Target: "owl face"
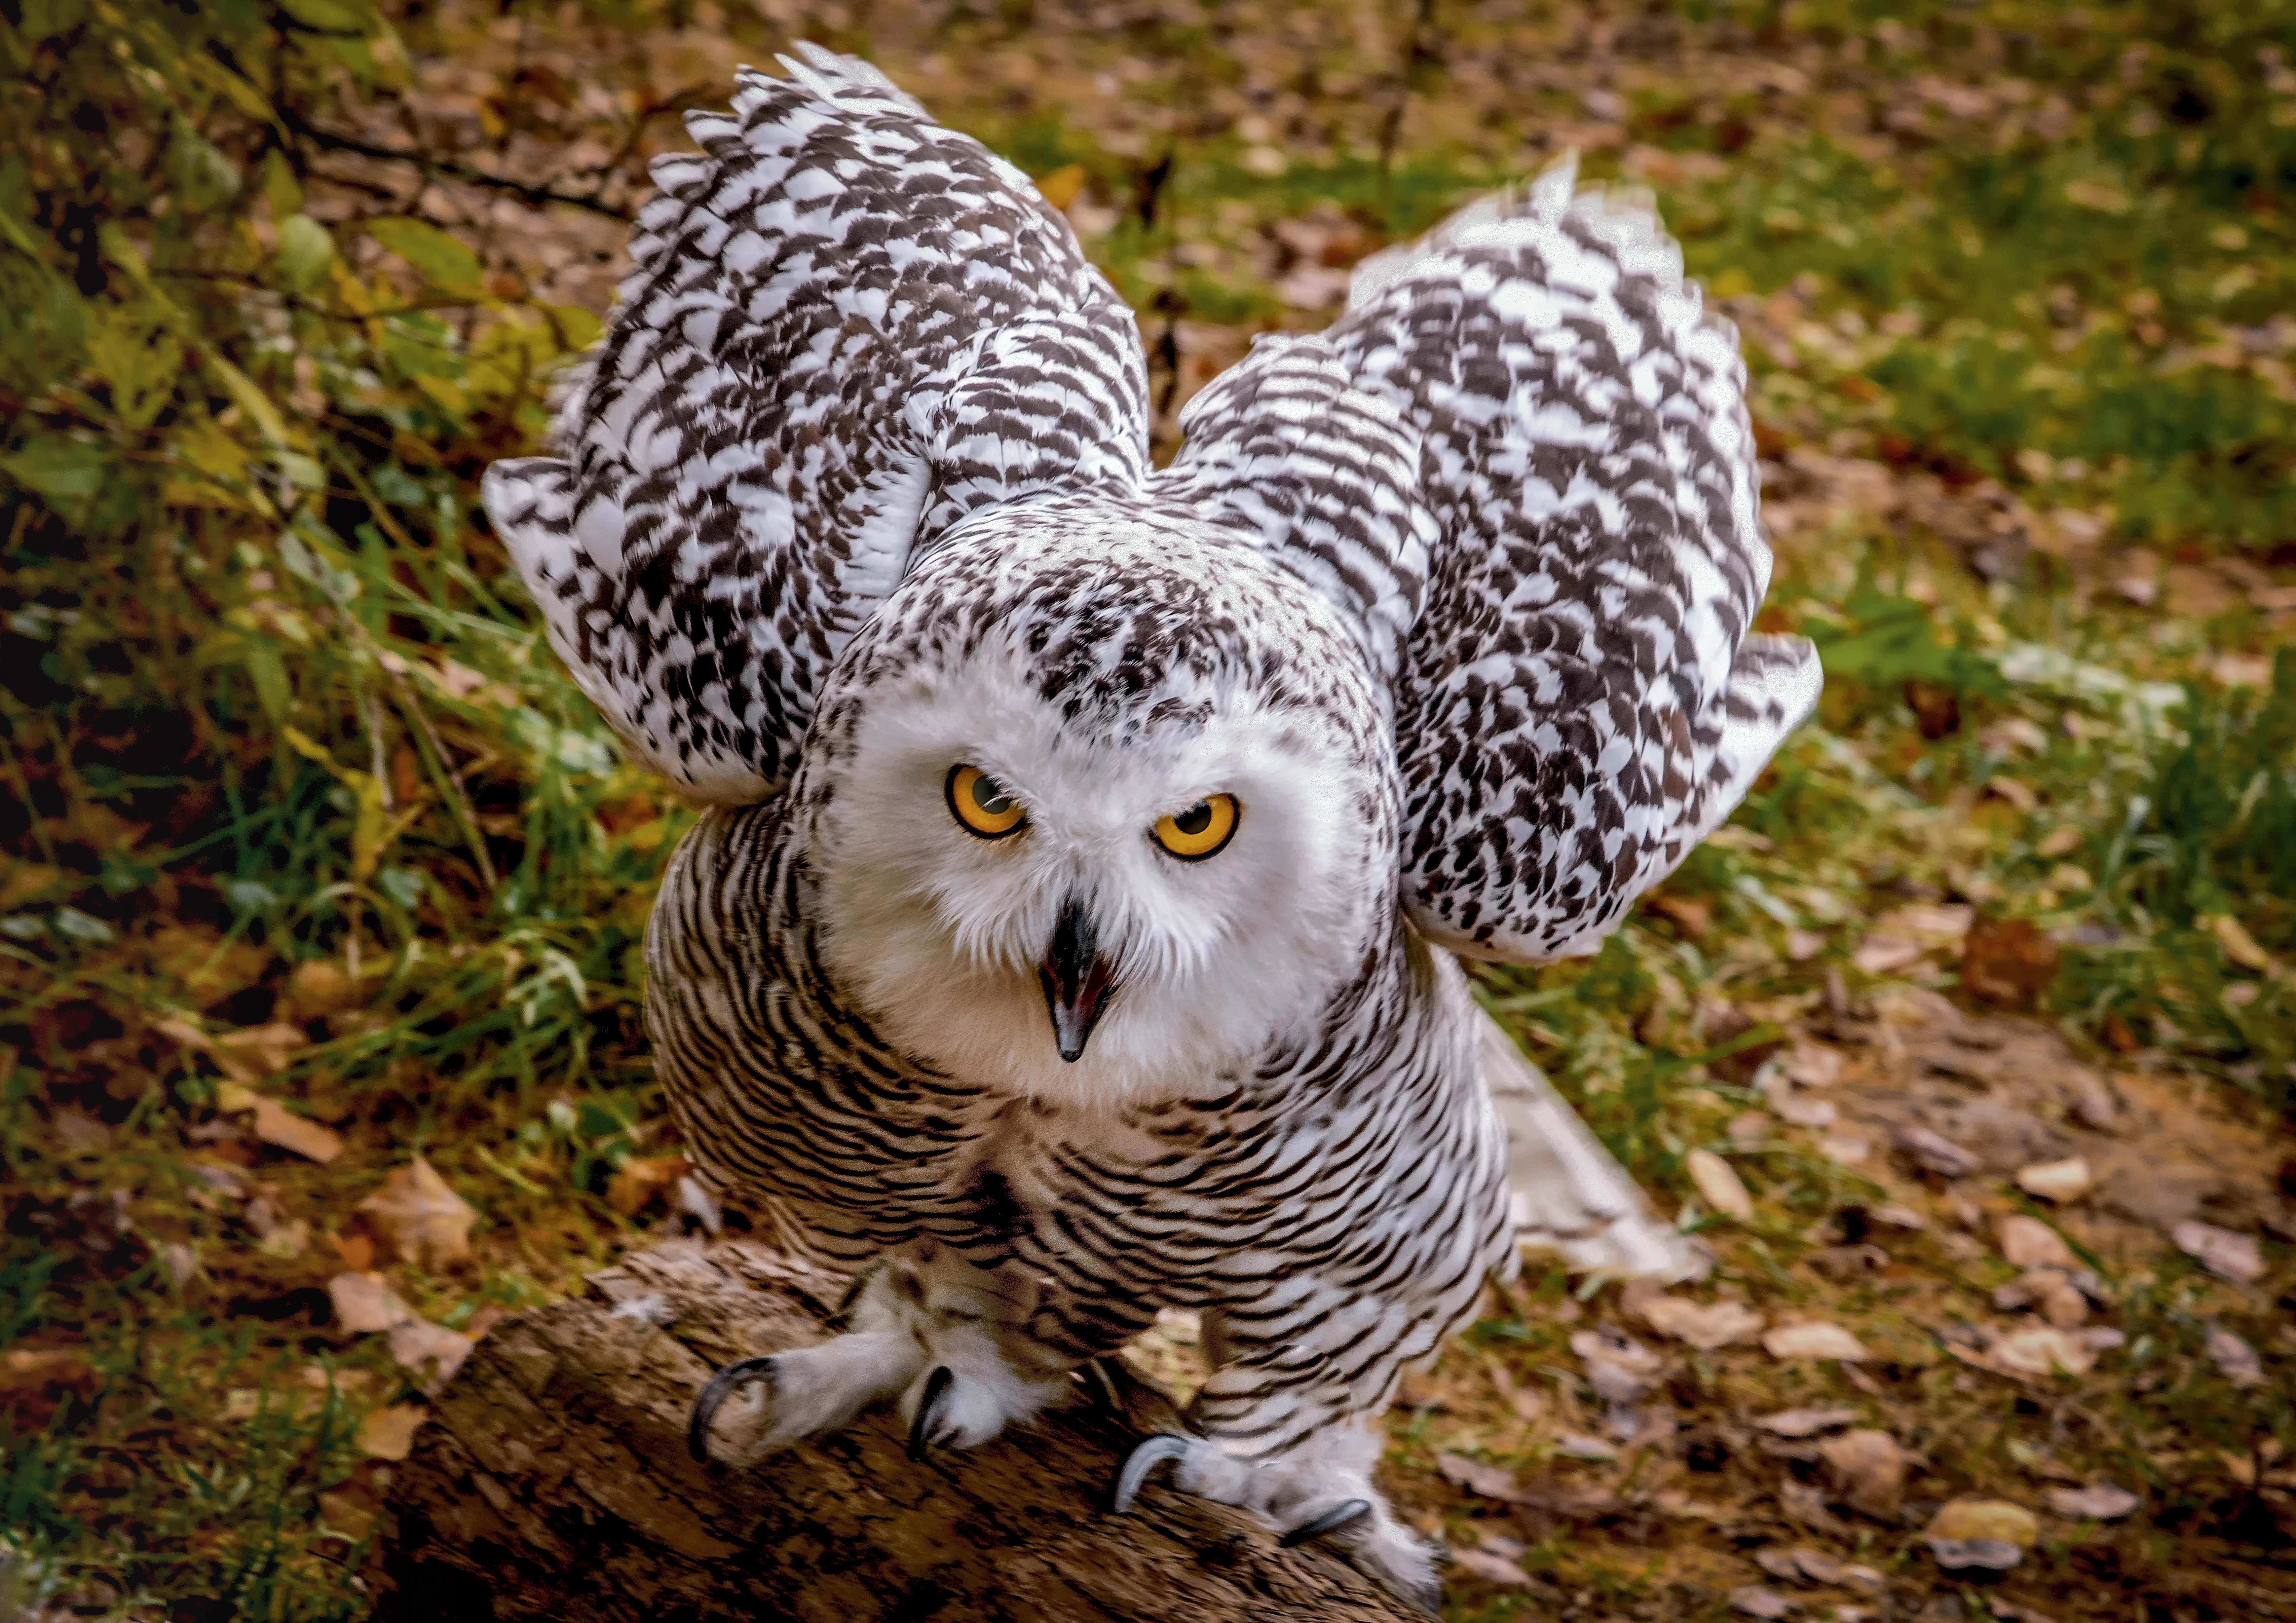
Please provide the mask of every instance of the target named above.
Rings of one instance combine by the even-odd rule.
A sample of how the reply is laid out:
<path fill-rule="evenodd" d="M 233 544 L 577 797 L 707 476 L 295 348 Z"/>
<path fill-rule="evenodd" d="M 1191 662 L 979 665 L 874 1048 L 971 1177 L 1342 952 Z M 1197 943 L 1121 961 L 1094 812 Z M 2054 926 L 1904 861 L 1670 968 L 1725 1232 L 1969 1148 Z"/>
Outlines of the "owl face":
<path fill-rule="evenodd" d="M 1168 540 L 1126 570 L 1103 550 L 1068 592 L 1023 592 L 969 630 L 946 624 L 898 656 L 861 659 L 850 702 L 837 703 L 831 793 L 808 791 L 807 857 L 821 878 L 821 934 L 831 971 L 886 1037 L 974 1086 L 1072 1103 L 1111 1103 L 1209 1091 L 1315 1017 L 1393 915 L 1395 790 L 1359 655 L 1311 615 L 1285 635 L 1264 616 L 1294 607 L 1288 592 L 1248 619 L 1229 599 L 1256 582 L 1218 578 L 1222 559 L 1189 556 Z M 1304 682 L 1321 674 L 1368 730 L 1305 701 Z M 1286 654 L 1275 680 L 1253 653 L 1271 635 Z M 1113 564 L 1124 590 L 1105 587 Z"/>

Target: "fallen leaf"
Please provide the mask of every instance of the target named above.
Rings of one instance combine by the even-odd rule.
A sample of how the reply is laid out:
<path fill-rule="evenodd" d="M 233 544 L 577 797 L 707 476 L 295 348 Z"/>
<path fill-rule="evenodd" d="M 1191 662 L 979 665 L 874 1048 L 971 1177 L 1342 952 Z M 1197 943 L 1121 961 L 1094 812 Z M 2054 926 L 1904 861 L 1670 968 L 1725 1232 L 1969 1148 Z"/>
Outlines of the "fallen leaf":
<path fill-rule="evenodd" d="M 2071 1250 L 2061 1236 L 2046 1224 L 2028 1216 L 2014 1214 L 2001 1218 L 1997 1232 L 2001 1251 L 2007 1262 L 2021 1268 L 2055 1267 L 2069 1271 L 2079 1266 Z"/>
<path fill-rule="evenodd" d="M 2259 1354 L 2251 1344 L 2234 1332 L 2212 1322 L 2204 1327 L 2205 1346 L 2209 1356 L 2220 1373 L 2227 1380 L 2238 1386 L 2260 1386 L 2266 1378 Z"/>
<path fill-rule="evenodd" d="M 1790 1409 L 1757 1419 L 1753 1423 L 1781 1437 L 1792 1439 L 1804 1438 L 1851 1424 L 1860 1416 L 1856 1408 L 1837 1406 Z"/>
<path fill-rule="evenodd" d="M 1766 1323 L 1764 1316 L 1747 1307 L 1743 1303 L 1729 1299 L 1702 1305 L 1682 1298 L 1662 1295 L 1644 1302 L 1640 1316 L 1658 1332 L 1705 1351 L 1755 1339 Z"/>
<path fill-rule="evenodd" d="M 1448 1452 L 1438 1455 L 1437 1462 L 1439 1472 L 1447 1480 L 1481 1496 L 1502 1501 L 1512 1501 L 1521 1498 L 1519 1485 L 1513 1473 L 1502 1467 Z"/>
<path fill-rule="evenodd" d="M 2018 1545 L 1997 1539 L 1956 1540 L 1932 1537 L 1927 1542 L 1941 1570 L 1951 1576 L 1975 1574 L 1997 1576 L 2014 1569 L 2021 1561 L 2024 1552 Z"/>
<path fill-rule="evenodd" d="M 1925 1532 L 1927 1537 L 1959 1540 L 1996 1540 L 2030 1550 L 2038 1539 L 2040 1524 L 2032 1512 L 2010 1501 L 1959 1497 L 1939 1506 Z"/>
<path fill-rule="evenodd" d="M 1949 1179 L 1967 1176 L 1980 1166 L 1977 1157 L 1934 1130 L 1908 1123 L 1895 1128 L 1892 1143 L 1917 1168 Z"/>
<path fill-rule="evenodd" d="M 2078 1199 L 2091 1189 L 2095 1181 L 2087 1160 L 2079 1156 L 2058 1160 L 2033 1163 L 2021 1168 L 2014 1176 L 2017 1186 L 2038 1198 L 2062 1204 Z"/>
<path fill-rule="evenodd" d="M 344 1494 L 323 1490 L 316 1496 L 321 1521 L 326 1530 L 353 1544 L 363 1542 L 372 1531 L 376 1517 L 374 1509 Z"/>
<path fill-rule="evenodd" d="M 400 1463 L 410 1456 L 414 1431 L 428 1419 L 428 1411 L 422 1405 L 392 1405 L 371 1412 L 362 1422 L 355 1438 L 356 1445 L 368 1457 Z"/>
<path fill-rule="evenodd" d="M 1874 935 L 1862 941 L 1852 954 L 1851 962 L 1862 973 L 1877 978 L 1894 974 L 1911 967 L 1923 958 L 1926 949 L 1918 943 L 1884 935 Z"/>
<path fill-rule="evenodd" d="M 1986 1351 L 1986 1360 L 1995 1368 L 2018 1375 L 2042 1378 L 2059 1373 L 2078 1376 L 2086 1373 L 2095 1365 L 2096 1355 L 2090 1348 L 2052 1325 L 2037 1325 L 2020 1329 L 2000 1338 Z"/>
<path fill-rule="evenodd" d="M 433 1373 L 426 1384 L 433 1389 L 454 1376 L 474 1347 L 473 1339 L 418 1317 L 409 1317 L 389 1328 L 388 1343 L 395 1362 L 420 1375 L 424 1364 L 433 1365 Z"/>
<path fill-rule="evenodd" d="M 1999 920 L 1980 914 L 1972 922 L 1964 941 L 1961 971 L 1964 988 L 1978 1001 L 2019 1009 L 2032 1009 L 2059 971 L 2062 955 L 2054 939 L 2027 920 Z"/>
<path fill-rule="evenodd" d="M 1532 1580 L 1520 1566 L 1492 1552 L 1472 1548 L 1453 1551 L 1450 1560 L 1456 1568 L 1486 1582 L 1505 1586 L 1529 1586 Z"/>
<path fill-rule="evenodd" d="M 1056 211 L 1064 211 L 1071 206 L 1081 193 L 1088 178 L 1088 171 L 1083 164 L 1070 164 L 1055 169 L 1036 180 L 1035 186 L 1046 203 Z"/>
<path fill-rule="evenodd" d="M 692 1168 L 692 1163 L 682 1156 L 632 1159 L 623 1164 L 610 1182 L 605 1196 L 611 1207 L 626 1217 L 635 1217 L 660 1195 L 674 1187 Z"/>
<path fill-rule="evenodd" d="M 2251 1283 L 2263 1275 L 2264 1265 L 2258 1239 L 2194 1219 L 2177 1224 L 2171 1233 L 2172 1241 L 2180 1250 L 2202 1262 L 2210 1272 L 2234 1283 Z"/>
<path fill-rule="evenodd" d="M 397 1256 L 431 1270 L 470 1258 L 469 1234 L 477 1214 L 422 1158 L 418 1156 L 411 1163 L 392 1172 L 376 1193 L 359 1203 L 357 1209 Z"/>
<path fill-rule="evenodd" d="M 1849 1525 L 1837 1517 L 1826 1507 L 1823 1492 L 1814 1485 L 1800 1483 L 1789 1477 L 1781 1481 L 1777 1495 L 1782 1509 L 1788 1519 L 1819 1533 L 1832 1537 L 1847 1537 L 1850 1531 Z"/>
<path fill-rule="evenodd" d="M 1857 1338 L 1846 1329 L 1828 1322 L 1814 1320 L 1775 1326 L 1762 1334 L 1762 1345 L 1771 1356 L 1781 1360 L 1812 1359 L 1863 1360 L 1870 1357 Z"/>
<path fill-rule="evenodd" d="M 385 1331 L 414 1316 L 413 1310 L 390 1290 L 379 1274 L 347 1272 L 331 1277 L 326 1287 L 339 1328 L 352 1333 L 367 1333 Z"/>
<path fill-rule="evenodd" d="M 2047 1489 L 2047 1502 L 2052 1512 L 2070 1520 L 2109 1521 L 2125 1519 L 2141 1502 L 2137 1495 L 2109 1483 L 2077 1488 L 2057 1487 Z"/>
<path fill-rule="evenodd" d="M 1907 1468 L 1906 1453 L 1886 1431 L 1860 1428 L 1824 1440 L 1818 1448 L 1829 1469 L 1840 1498 L 1862 1513 L 1881 1521 L 1893 1520 L 1900 1504 Z"/>
<path fill-rule="evenodd" d="M 2275 964 L 2270 954 L 2255 940 L 2240 920 L 2229 915 L 2218 915 L 2209 921 L 2209 928 L 2227 957 L 2241 967 L 2260 974 L 2269 971 Z"/>
<path fill-rule="evenodd" d="M 1589 1383 L 1604 1401 L 1614 1406 L 1629 1406 L 1637 1400 L 1656 1380 L 1665 1362 L 1659 1355 L 1611 1328 L 1577 1332 L 1570 1338 L 1570 1347 L 1586 1364 Z"/>
<path fill-rule="evenodd" d="M 258 1077 L 267 1076 L 284 1069 L 291 1053 L 308 1045 L 308 1037 L 299 1026 L 280 1022 L 212 1035 L 211 1055 L 229 1075 L 234 1070 L 230 1061 L 239 1061 L 239 1068 Z M 242 1074 L 234 1078 L 243 1082 L 250 1078 Z"/>
<path fill-rule="evenodd" d="M 1742 1182 L 1728 1162 L 1708 1150 L 1693 1150 L 1686 1158 L 1686 1168 L 1702 1197 L 1713 1210 L 1742 1222 L 1753 1217 L 1753 1202 Z"/>
<path fill-rule="evenodd" d="M 1775 1590 L 1760 1586 L 1744 1586 L 1730 1591 L 1727 1596 L 1732 1611 L 1770 1623 L 1788 1617 L 1795 1608 L 1793 1603 Z"/>

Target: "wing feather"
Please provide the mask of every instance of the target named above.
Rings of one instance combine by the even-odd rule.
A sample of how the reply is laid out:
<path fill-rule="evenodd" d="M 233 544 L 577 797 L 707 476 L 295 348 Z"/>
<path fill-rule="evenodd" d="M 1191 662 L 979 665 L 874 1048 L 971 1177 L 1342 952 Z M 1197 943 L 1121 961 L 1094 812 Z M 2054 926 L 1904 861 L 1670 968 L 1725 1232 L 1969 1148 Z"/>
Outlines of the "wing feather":
<path fill-rule="evenodd" d="M 570 382 L 556 426 L 557 455 L 496 463 L 483 487 L 488 511 L 576 678 L 640 759 L 701 799 L 739 803 L 776 792 L 792 770 L 828 665 L 917 556 L 957 521 L 986 506 L 1051 491 L 1136 491 L 1147 472 L 1145 367 L 1133 319 L 1023 176 L 971 140 L 938 126 L 873 67 L 807 46 L 782 79 L 744 71 L 732 111 L 688 118 L 699 151 L 657 160 L 658 195 L 639 214 L 628 275 L 603 346 Z"/>

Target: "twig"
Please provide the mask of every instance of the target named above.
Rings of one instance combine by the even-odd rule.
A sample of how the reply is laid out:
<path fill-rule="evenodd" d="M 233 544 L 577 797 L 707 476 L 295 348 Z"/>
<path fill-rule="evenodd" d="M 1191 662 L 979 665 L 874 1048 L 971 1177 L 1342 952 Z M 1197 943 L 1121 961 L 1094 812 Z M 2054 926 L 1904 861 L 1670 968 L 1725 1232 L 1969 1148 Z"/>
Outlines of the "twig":
<path fill-rule="evenodd" d="M 451 159 L 381 145 L 316 126 L 290 110 L 283 113 L 298 135 L 329 151 L 347 152 L 384 161 L 405 163 L 455 181 L 510 192 L 534 204 L 555 203 L 578 208 L 628 224 L 628 212 L 603 203 L 596 197 L 561 192 L 548 185 L 528 183 L 492 174 Z"/>

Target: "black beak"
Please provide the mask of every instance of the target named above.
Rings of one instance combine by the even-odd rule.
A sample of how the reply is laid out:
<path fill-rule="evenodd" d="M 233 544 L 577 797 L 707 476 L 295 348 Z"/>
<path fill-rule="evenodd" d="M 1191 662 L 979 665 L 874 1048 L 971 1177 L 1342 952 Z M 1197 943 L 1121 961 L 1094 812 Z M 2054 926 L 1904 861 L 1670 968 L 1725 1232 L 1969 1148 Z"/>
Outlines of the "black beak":
<path fill-rule="evenodd" d="M 1095 1025 L 1115 988 L 1114 966 L 1097 952 L 1095 924 L 1081 903 L 1072 898 L 1064 906 L 1039 972 L 1059 1051 L 1063 1060 L 1071 1062 L 1080 1059 Z"/>

